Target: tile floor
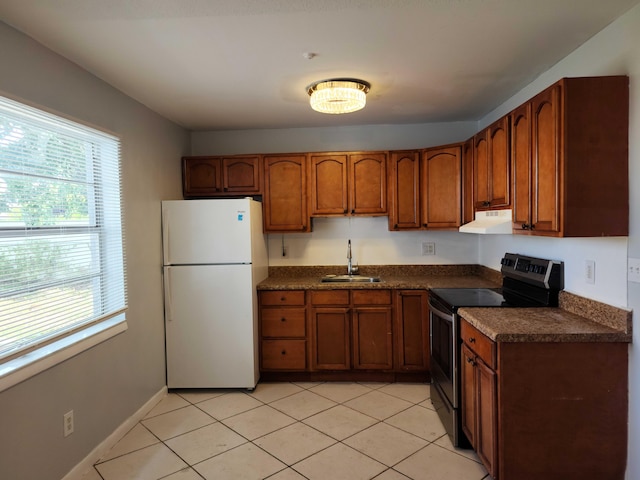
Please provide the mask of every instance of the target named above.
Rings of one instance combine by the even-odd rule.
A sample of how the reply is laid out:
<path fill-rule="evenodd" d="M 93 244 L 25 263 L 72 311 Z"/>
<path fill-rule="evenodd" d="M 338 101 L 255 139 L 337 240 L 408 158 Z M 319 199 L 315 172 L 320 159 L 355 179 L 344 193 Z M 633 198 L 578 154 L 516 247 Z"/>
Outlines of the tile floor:
<path fill-rule="evenodd" d="M 453 448 L 429 400 L 429 386 L 422 384 L 314 383 L 260 383 L 253 392 L 221 390 L 171 392 L 141 421 L 85 476 L 83 480 L 118 480 L 141 479 L 188 480 L 262 479 L 281 480 L 310 479 L 442 480 L 491 480 L 473 451 Z"/>

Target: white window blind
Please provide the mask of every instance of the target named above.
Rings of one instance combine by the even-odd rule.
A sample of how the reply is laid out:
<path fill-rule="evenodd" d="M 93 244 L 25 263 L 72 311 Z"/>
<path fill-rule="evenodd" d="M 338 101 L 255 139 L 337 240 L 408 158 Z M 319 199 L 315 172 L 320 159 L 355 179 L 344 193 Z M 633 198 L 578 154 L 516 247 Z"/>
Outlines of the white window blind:
<path fill-rule="evenodd" d="M 120 176 L 120 142 L 116 137 L 0 97 L 0 365 L 102 322 L 126 314 L 126 288 L 121 217 Z"/>

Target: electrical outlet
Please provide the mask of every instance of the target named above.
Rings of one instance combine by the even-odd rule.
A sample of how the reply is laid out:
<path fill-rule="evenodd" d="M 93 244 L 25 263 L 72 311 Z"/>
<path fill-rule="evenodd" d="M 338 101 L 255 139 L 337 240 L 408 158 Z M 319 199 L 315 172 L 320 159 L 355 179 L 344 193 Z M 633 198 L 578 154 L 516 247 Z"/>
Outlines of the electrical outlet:
<path fill-rule="evenodd" d="M 435 243 L 431 242 L 422 242 L 422 255 L 425 256 L 431 255 L 435 255 Z"/>
<path fill-rule="evenodd" d="M 634 258 L 628 257 L 628 281 L 638 283 L 640 283 L 640 258 Z"/>
<path fill-rule="evenodd" d="M 595 282 L 595 261 L 591 260 L 586 260 L 585 263 L 585 273 L 584 271 L 585 278 L 585 282 L 589 284 L 594 284 Z"/>
<path fill-rule="evenodd" d="M 70 435 L 74 432 L 74 414 L 73 410 L 71 410 L 63 415 L 63 431 L 64 437 L 66 437 Z"/>

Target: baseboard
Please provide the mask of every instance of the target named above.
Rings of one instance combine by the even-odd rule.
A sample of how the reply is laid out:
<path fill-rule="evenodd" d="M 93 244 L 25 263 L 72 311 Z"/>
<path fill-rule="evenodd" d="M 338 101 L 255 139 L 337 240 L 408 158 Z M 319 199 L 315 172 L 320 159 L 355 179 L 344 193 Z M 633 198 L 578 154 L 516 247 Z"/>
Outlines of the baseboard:
<path fill-rule="evenodd" d="M 154 407 L 167 395 L 168 390 L 166 385 L 151 398 L 136 412 L 124 422 L 110 435 L 94 449 L 66 475 L 61 480 L 81 480 L 86 473 L 121 439 L 141 420 L 148 414 L 150 410 Z"/>

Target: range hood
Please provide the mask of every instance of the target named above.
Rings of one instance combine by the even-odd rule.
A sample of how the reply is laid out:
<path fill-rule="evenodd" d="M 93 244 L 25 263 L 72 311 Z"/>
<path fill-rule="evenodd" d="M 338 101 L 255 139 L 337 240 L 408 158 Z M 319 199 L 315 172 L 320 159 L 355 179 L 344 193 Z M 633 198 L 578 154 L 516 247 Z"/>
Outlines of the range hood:
<path fill-rule="evenodd" d="M 459 232 L 481 234 L 512 234 L 512 210 L 508 209 L 504 210 L 498 210 L 480 211 L 475 213 L 475 220 L 463 225 L 459 228 Z"/>

